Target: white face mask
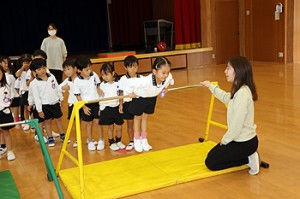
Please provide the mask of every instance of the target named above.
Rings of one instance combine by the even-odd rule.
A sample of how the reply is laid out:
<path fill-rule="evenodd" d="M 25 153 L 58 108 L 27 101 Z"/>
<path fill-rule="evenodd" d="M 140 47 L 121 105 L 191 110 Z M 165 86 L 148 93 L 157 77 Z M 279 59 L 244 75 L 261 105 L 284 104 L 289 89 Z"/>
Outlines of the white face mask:
<path fill-rule="evenodd" d="M 57 31 L 55 30 L 48 30 L 48 34 L 51 36 L 57 35 L 56 34 Z"/>

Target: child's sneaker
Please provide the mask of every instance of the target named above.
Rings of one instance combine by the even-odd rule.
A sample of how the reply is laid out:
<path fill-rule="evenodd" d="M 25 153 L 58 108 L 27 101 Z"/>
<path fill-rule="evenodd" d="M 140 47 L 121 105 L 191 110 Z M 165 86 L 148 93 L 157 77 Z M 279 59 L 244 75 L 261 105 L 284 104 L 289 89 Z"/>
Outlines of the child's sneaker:
<path fill-rule="evenodd" d="M 78 144 L 76 140 L 73 144 L 73 148 L 77 148 Z"/>
<path fill-rule="evenodd" d="M 59 137 L 61 135 L 57 133 L 53 131 L 52 131 L 52 136 L 55 138 Z"/>
<path fill-rule="evenodd" d="M 99 143 L 93 139 L 92 139 L 91 143 L 92 141 L 94 145 L 97 145 Z M 87 139 L 86 143 L 89 144 L 89 140 Z"/>
<path fill-rule="evenodd" d="M 134 146 L 134 142 L 130 142 L 126 147 L 126 151 L 127 149 L 128 151 L 133 150 Z"/>
<path fill-rule="evenodd" d="M 48 140 L 48 146 L 50 147 L 54 147 L 55 145 L 53 137 L 49 137 Z"/>
<path fill-rule="evenodd" d="M 143 150 L 141 139 L 135 139 L 134 137 L 134 147 L 137 152 L 142 152 Z"/>
<path fill-rule="evenodd" d="M 148 139 L 142 139 L 141 141 L 143 150 L 146 151 L 148 151 L 152 149 L 152 146 L 150 146 L 147 140 Z"/>
<path fill-rule="evenodd" d="M 110 149 L 114 151 L 121 149 L 116 145 L 118 144 L 114 143 L 110 145 Z"/>
<path fill-rule="evenodd" d="M 126 146 L 120 141 L 121 142 L 117 142 L 116 144 L 120 149 L 124 149 Z"/>
<path fill-rule="evenodd" d="M 34 138 L 37 142 L 39 139 L 37 135 L 37 133 L 34 137 Z M 46 137 L 44 136 L 43 135 L 44 142 L 47 143 L 48 141 Z"/>
<path fill-rule="evenodd" d="M 93 151 L 97 149 L 96 148 L 93 142 L 89 142 L 88 145 L 88 149 L 89 151 Z"/>
<path fill-rule="evenodd" d="M 23 131 L 28 131 L 30 129 L 30 125 L 26 124 L 22 124 L 21 126 L 22 126 Z"/>
<path fill-rule="evenodd" d="M 60 141 L 63 142 L 64 142 L 65 138 L 65 134 L 60 134 Z M 71 143 L 70 138 L 67 143 L 70 143 L 70 141 Z"/>
<path fill-rule="evenodd" d="M 11 150 L 7 152 L 7 160 L 10 161 L 14 160 L 16 158 L 15 155 L 12 150 Z"/>
<path fill-rule="evenodd" d="M 98 141 L 97 150 L 103 150 L 105 146 L 105 144 L 103 140 L 100 140 Z"/>
<path fill-rule="evenodd" d="M 0 148 L 0 155 L 4 154 L 7 150 L 7 147 L 3 148 Z"/>

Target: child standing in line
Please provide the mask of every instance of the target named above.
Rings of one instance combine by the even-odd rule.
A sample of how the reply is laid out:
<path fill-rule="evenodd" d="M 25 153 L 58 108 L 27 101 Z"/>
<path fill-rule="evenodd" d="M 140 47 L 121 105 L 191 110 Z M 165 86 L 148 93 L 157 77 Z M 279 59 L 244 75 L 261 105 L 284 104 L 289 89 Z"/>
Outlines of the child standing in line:
<path fill-rule="evenodd" d="M 29 88 L 28 97 L 28 110 L 30 113 L 32 118 L 34 117 L 33 114 L 35 110 L 34 110 L 35 108 L 34 101 L 31 95 L 32 95 L 32 92 L 29 86 L 31 82 L 32 81 L 34 80 L 36 75 L 35 72 L 28 69 L 26 75 L 26 84 Z M 34 59 L 41 58 L 46 60 L 47 59 L 47 55 L 46 54 L 43 50 L 39 49 L 38 49 L 34 51 L 32 55 L 32 59 Z M 39 139 L 35 130 L 32 126 L 31 129 L 34 133 L 34 138 L 37 142 Z M 44 122 L 43 122 L 39 124 L 40 128 L 43 131 L 41 132 L 45 132 L 45 127 Z M 59 137 L 61 135 L 57 133 L 53 131 L 52 131 L 52 135 L 54 139 Z M 48 141 L 46 137 L 44 136 L 43 135 L 44 142 L 47 143 Z M 47 67 L 47 73 L 51 73 L 50 72 Z"/>
<path fill-rule="evenodd" d="M 170 84 L 174 83 L 172 76 L 170 72 L 170 63 L 168 59 L 163 57 L 157 57 L 154 62 L 152 66 L 152 73 L 145 77 L 128 79 L 127 85 L 125 89 L 129 96 L 133 98 L 129 106 L 129 112 L 134 115 L 134 147 L 137 152 L 148 151 L 152 149 L 152 146 L 148 144 L 147 135 L 147 123 L 148 115 L 154 113 L 156 103 L 157 99 L 157 95 L 161 93 L 166 93 L 167 91 L 166 87 Z"/>
<path fill-rule="evenodd" d="M 19 86 L 19 93 L 21 96 L 20 101 L 20 105 L 23 106 L 23 114 L 21 114 L 21 120 L 27 120 L 29 119 L 28 102 L 28 92 L 29 88 L 26 83 L 26 78 L 27 70 L 29 69 L 31 60 L 31 55 L 29 54 L 24 54 L 22 55 L 21 56 L 21 62 L 22 66 L 15 74 L 19 81 L 19 83 L 17 83 Z M 27 124 L 22 124 L 22 127 L 24 131 L 26 131 L 30 129 L 30 126 Z"/>
<path fill-rule="evenodd" d="M 51 73 L 47 73 L 46 63 L 46 59 L 38 58 L 33 60 L 30 66 L 31 69 L 36 75 L 35 79 L 29 84 L 32 90 L 32 96 L 36 107 L 36 111 L 34 111 L 34 116 L 39 119 L 39 123 L 44 122 L 47 135 L 48 135 L 48 146 L 51 147 L 55 146 L 54 139 L 52 135 L 52 119 L 55 118 L 57 127 L 60 133 L 60 139 L 63 143 L 65 136 L 63 129 L 61 117 L 62 117 L 62 113 L 60 103 L 63 99 L 62 93 L 59 91 L 57 82 L 55 78 Z"/>
<path fill-rule="evenodd" d="M 92 71 L 91 64 L 92 64 L 89 58 L 84 56 L 79 56 L 75 61 L 75 66 L 77 67 L 78 77 L 74 81 L 74 93 L 78 101 L 88 101 L 100 99 L 100 96 L 102 96 L 102 93 L 100 89 L 100 80 L 98 75 Z M 103 150 L 105 146 L 103 145 L 105 144 L 103 138 L 102 126 L 98 125 L 100 116 L 99 115 L 99 103 L 97 102 L 83 105 L 82 110 L 81 120 L 86 124 L 86 129 L 88 146 L 88 150 L 92 151 L 96 149 L 95 144 L 92 138 L 92 130 L 93 124 L 97 125 L 98 129 L 99 139 L 97 147 L 97 150 Z"/>
<path fill-rule="evenodd" d="M 100 120 L 99 125 L 108 125 L 108 138 L 110 149 L 114 151 L 125 148 L 125 145 L 121 142 L 122 132 L 122 128 L 123 120 L 119 111 L 119 99 L 113 100 L 100 102 Z M 100 88 L 103 93 L 103 97 L 107 98 L 110 97 L 118 97 L 119 87 L 118 76 L 114 69 L 114 66 L 108 63 L 104 63 L 101 68 L 100 71 L 103 81 L 100 85 Z M 113 135 L 114 127 L 114 123 L 116 126 L 116 135 L 115 140 Z"/>
<path fill-rule="evenodd" d="M 14 69 L 11 64 L 10 61 L 9 57 L 4 56 L 0 57 L 0 65 L 2 66 L 6 73 L 6 78 L 11 80 L 8 81 L 12 84 L 11 85 L 9 85 L 13 87 L 13 91 L 12 96 L 13 100 L 10 106 L 10 108 L 14 118 L 14 122 L 18 122 L 19 120 L 19 111 L 20 101 L 20 97 L 15 87 L 16 78 Z M 18 130 L 20 127 L 19 123 L 16 127 Z"/>
<path fill-rule="evenodd" d="M 9 86 L 9 83 L 6 78 L 5 71 L 0 65 L 0 124 L 9 123 L 14 121 L 12 114 L 9 107 L 10 107 L 11 102 L 12 98 L 13 87 Z M 11 161 L 15 159 L 16 158 L 14 153 L 12 150 L 12 141 L 11 136 L 9 130 L 15 127 L 13 126 L 15 125 L 11 126 L 0 127 L 0 132 L 1 136 L 3 133 L 6 145 L 7 151 L 7 160 Z M 1 160 L 1 156 L 0 154 L 0 158 Z"/>
<path fill-rule="evenodd" d="M 63 69 L 64 73 L 67 77 L 59 86 L 60 90 L 63 92 L 64 92 L 68 91 L 69 95 L 68 96 L 68 115 L 67 119 L 69 120 L 71 116 L 73 109 L 74 106 L 73 103 L 77 102 L 77 99 L 74 93 L 74 81 L 77 77 L 77 68 L 75 65 L 75 61 L 72 59 L 67 59 L 63 64 Z M 74 148 L 78 147 L 77 146 L 77 141 L 75 141 L 73 145 Z"/>
<path fill-rule="evenodd" d="M 124 60 L 124 66 L 126 71 L 127 71 L 126 75 L 122 76 L 120 79 L 119 84 L 120 96 L 124 96 L 129 94 L 125 90 L 127 83 L 128 79 L 133 78 L 138 78 L 142 76 L 137 72 L 138 70 L 138 64 L 139 66 L 138 60 L 135 56 L 131 55 L 127 56 Z M 128 108 L 132 100 L 131 98 L 123 98 L 125 99 L 120 99 L 120 112 L 122 115 L 123 120 L 127 120 L 127 131 L 130 143 L 126 146 L 126 150 L 132 150 L 134 147 L 134 136 L 133 121 L 134 117 L 133 115 L 129 113 Z"/>

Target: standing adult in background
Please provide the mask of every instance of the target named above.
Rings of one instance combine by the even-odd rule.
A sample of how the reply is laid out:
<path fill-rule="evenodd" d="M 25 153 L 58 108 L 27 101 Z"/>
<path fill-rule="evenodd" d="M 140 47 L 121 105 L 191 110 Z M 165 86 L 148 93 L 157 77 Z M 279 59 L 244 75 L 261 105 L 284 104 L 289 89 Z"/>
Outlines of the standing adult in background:
<path fill-rule="evenodd" d="M 59 85 L 62 81 L 63 70 L 62 65 L 65 60 L 66 60 L 67 54 L 67 50 L 64 41 L 60 37 L 56 36 L 57 31 L 57 27 L 52 23 L 51 22 L 48 26 L 48 31 L 49 37 L 45 38 L 42 43 L 41 48 L 41 50 L 45 51 L 47 55 L 47 67 L 50 71 L 56 78 Z"/>

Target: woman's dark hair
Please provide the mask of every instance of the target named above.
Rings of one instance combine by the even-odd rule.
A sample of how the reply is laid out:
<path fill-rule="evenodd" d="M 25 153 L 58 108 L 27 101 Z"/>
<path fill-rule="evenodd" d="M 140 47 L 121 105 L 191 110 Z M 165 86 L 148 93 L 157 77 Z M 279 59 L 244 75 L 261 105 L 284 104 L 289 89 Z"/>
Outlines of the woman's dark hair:
<path fill-rule="evenodd" d="M 111 73 L 111 75 L 114 71 L 114 76 L 112 76 L 116 79 L 114 80 L 117 81 L 119 80 L 119 77 L 117 73 L 116 73 L 113 65 L 107 62 L 105 63 L 101 66 L 100 73 L 101 74 L 103 72 L 105 74 Z"/>
<path fill-rule="evenodd" d="M 168 65 L 170 66 L 171 64 L 169 60 L 167 58 L 163 57 L 157 57 L 154 62 L 152 66 L 152 69 L 158 70 L 160 69 L 162 65 Z"/>
<path fill-rule="evenodd" d="M 127 56 L 124 60 L 124 65 L 126 68 L 130 67 L 135 63 L 139 64 L 138 61 L 138 60 L 135 56 L 131 55 Z"/>
<path fill-rule="evenodd" d="M 1 65 L 0 68 L 1 72 L 2 70 L 3 75 L 2 79 L 0 81 L 0 87 L 3 87 L 7 85 L 6 77 L 5 72 L 5 71 Z"/>
<path fill-rule="evenodd" d="M 49 23 L 51 24 L 48 24 L 47 28 L 48 30 L 50 25 L 51 27 L 52 25 L 53 29 L 57 30 L 57 28 L 55 24 L 54 23 Z"/>
<path fill-rule="evenodd" d="M 259 98 L 258 97 L 255 84 L 253 78 L 253 74 L 252 67 L 249 61 L 246 57 L 241 56 L 237 56 L 230 59 L 229 58 L 228 64 L 233 67 L 233 68 L 235 72 L 235 77 L 234 81 L 232 85 L 231 92 L 231 99 L 232 99 L 234 95 L 243 85 L 247 85 L 249 88 L 252 94 L 252 98 L 254 102 L 255 101 Z"/>
<path fill-rule="evenodd" d="M 87 67 L 92 65 L 92 64 L 89 58 L 85 56 L 78 56 L 80 57 L 76 58 L 75 62 L 75 66 L 76 66 L 78 70 L 83 70 L 84 68 L 88 68 Z"/>

